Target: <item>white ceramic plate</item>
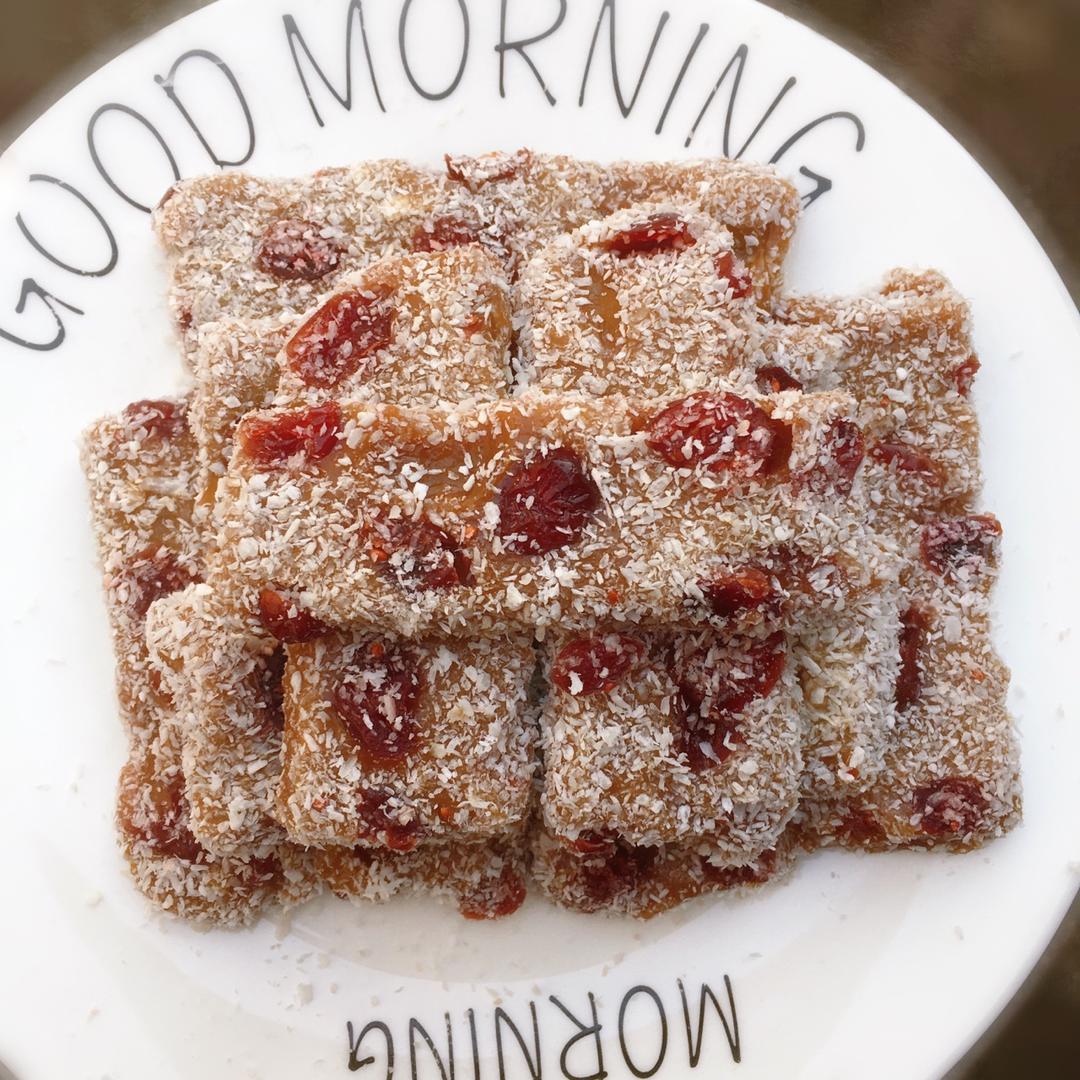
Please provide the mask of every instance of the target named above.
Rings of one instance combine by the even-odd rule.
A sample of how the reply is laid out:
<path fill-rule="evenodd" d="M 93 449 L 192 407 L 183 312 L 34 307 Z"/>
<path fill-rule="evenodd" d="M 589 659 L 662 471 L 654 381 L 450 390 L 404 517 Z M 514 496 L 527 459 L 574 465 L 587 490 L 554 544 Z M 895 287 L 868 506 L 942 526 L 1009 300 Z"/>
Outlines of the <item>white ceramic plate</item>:
<path fill-rule="evenodd" d="M 0 361 L 5 390 L 0 450 L 4 481 L 2 649 L 5 693 L 0 784 L 5 856 L 0 901 L 0 1056 L 22 1077 L 331 1077 L 350 1071 L 349 1033 L 365 1036 L 351 1065 L 382 1080 L 390 1040 L 397 1076 L 438 1077 L 427 1034 L 449 1068 L 448 1030 L 461 1077 L 594 1076 L 639 1076 L 682 1077 L 696 1062 L 710 1074 L 749 1077 L 916 1078 L 942 1073 L 975 1040 L 1014 992 L 1051 936 L 1077 887 L 1080 835 L 1073 615 L 1080 600 L 1076 552 L 1080 515 L 1075 483 L 1078 317 L 1060 281 L 1017 214 L 973 160 L 908 98 L 838 47 L 750 0 L 682 0 L 668 18 L 659 0 L 573 0 L 559 28 L 523 51 L 500 49 L 500 7 L 509 43 L 543 34 L 559 17 L 561 0 L 366 0 L 340 0 L 225 0 L 148 39 L 75 88 L 0 159 Z M 389 154 L 436 162 L 441 153 L 521 146 L 601 157 L 731 154 L 778 162 L 813 199 L 792 252 L 789 283 L 796 288 L 859 290 L 895 263 L 938 266 L 972 299 L 982 368 L 975 395 L 985 427 L 986 500 L 1006 524 L 997 640 L 1015 675 L 1012 703 L 1023 729 L 1026 823 L 1010 837 L 970 856 L 823 854 L 803 862 L 792 882 L 747 899 L 701 901 L 646 925 L 565 914 L 533 898 L 517 917 L 492 925 L 464 924 L 453 911 L 421 898 L 363 910 L 333 901 L 301 910 L 287 927 L 265 923 L 249 933 L 201 933 L 151 915 L 128 881 L 112 836 L 113 786 L 124 749 L 112 692 L 112 661 L 76 451 L 77 433 L 98 414 L 176 390 L 183 376 L 163 304 L 167 276 L 144 213 L 172 179 L 235 161 L 256 172 L 285 173 Z M 698 1032 L 702 985 L 712 988 L 730 1027 L 730 1041 L 710 1003 Z M 612 37 L 624 107 L 613 84 Z"/>

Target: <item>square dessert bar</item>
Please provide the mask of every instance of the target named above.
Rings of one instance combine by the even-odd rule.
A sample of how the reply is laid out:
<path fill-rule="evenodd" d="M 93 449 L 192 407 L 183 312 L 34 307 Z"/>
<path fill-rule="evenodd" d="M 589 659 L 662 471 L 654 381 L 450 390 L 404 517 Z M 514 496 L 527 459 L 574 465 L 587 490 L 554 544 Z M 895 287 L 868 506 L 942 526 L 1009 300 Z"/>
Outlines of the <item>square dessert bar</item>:
<path fill-rule="evenodd" d="M 603 912 L 648 919 L 697 896 L 734 891 L 741 892 L 783 877 L 794 864 L 796 846 L 786 831 L 775 846 L 742 865 L 732 866 L 721 860 L 707 840 L 694 840 L 651 846 L 636 846 L 614 837 L 599 839 L 584 848 L 568 845 L 566 840 L 541 827 L 534 831 L 531 844 L 531 875 L 545 897 L 566 908 L 589 913 Z"/>
<path fill-rule="evenodd" d="M 697 206 L 732 231 L 737 256 L 749 264 L 762 297 L 778 285 L 780 268 L 801 205 L 795 188 L 770 168 L 719 160 L 651 165 L 625 162 L 607 166 L 565 157 L 520 152 L 448 157 L 445 172 L 420 169 L 398 160 L 372 161 L 289 180 L 257 179 L 233 172 L 180 182 L 168 191 L 153 215 L 154 229 L 173 260 L 172 309 L 189 349 L 194 346 L 192 329 L 219 319 L 272 317 L 309 308 L 319 293 L 333 287 L 340 276 L 381 256 L 479 243 L 514 267 L 522 265 L 547 239 L 637 201 L 664 200 Z"/>
<path fill-rule="evenodd" d="M 172 702 L 148 658 L 143 626 L 152 601 L 200 579 L 203 571 L 202 543 L 193 519 L 196 490 L 195 443 L 187 421 L 187 400 L 141 401 L 129 405 L 121 414 L 100 419 L 84 435 L 81 460 L 87 478 L 93 528 L 104 578 L 105 596 L 117 663 L 116 678 L 122 719 L 132 738 L 153 738 L 162 721 L 172 713 Z"/>
<path fill-rule="evenodd" d="M 889 736 L 883 770 L 875 783 L 860 797 L 810 809 L 810 828 L 819 841 L 876 849 L 898 846 L 969 848 L 1010 829 L 1019 819 L 1021 803 L 1017 744 L 1005 701 L 1010 676 L 992 646 L 990 596 L 998 562 L 1000 524 L 990 515 L 933 517 L 909 527 L 908 607 L 903 614 L 899 671 L 895 691 L 896 721 Z"/>
<path fill-rule="evenodd" d="M 520 330 L 520 381 L 548 392 L 580 391 L 594 395 L 613 393 L 649 397 L 716 387 L 722 381 L 735 386 L 749 365 L 756 342 L 758 313 L 749 270 L 735 252 L 733 235 L 697 209 L 673 204 L 650 203 L 637 205 L 563 235 L 546 245 L 524 268 L 517 287 Z"/>
<path fill-rule="evenodd" d="M 551 685 L 542 714 L 542 741 L 546 767 L 542 800 L 545 827 L 583 853 L 614 838 L 630 844 L 651 846 L 693 840 L 708 847 L 717 865 L 744 865 L 774 846 L 798 806 L 803 732 L 799 706 L 801 692 L 784 631 L 750 637 L 703 630 L 678 633 L 595 632 L 583 636 L 552 635 L 548 673 Z"/>
<path fill-rule="evenodd" d="M 764 608 L 789 596 L 820 607 L 888 569 L 868 546 L 857 475 L 859 431 L 849 418 L 853 403 L 843 395 L 785 395 L 757 402 L 727 394 L 643 402 L 532 396 L 472 407 L 429 409 L 348 403 L 254 414 L 240 424 L 234 457 L 218 492 L 219 532 L 213 579 L 241 605 L 253 606 L 261 590 L 272 586 L 325 625 L 415 636 L 426 632 L 484 634 L 557 625 L 583 629 L 605 619 L 667 626 L 760 619 Z"/>
<path fill-rule="evenodd" d="M 257 856 L 217 855 L 206 850 L 193 835 L 186 796 L 178 725 L 166 720 L 152 738 L 133 741 L 119 780 L 117 818 L 121 847 L 139 891 L 156 906 L 171 915 L 206 924 L 233 926 L 250 924 L 269 906 L 293 907 L 312 896 L 321 887 L 304 851 L 284 843 Z"/>
<path fill-rule="evenodd" d="M 219 855 L 261 853 L 284 842 L 285 831 L 272 814 L 281 773 L 282 732 L 284 727 L 281 680 L 285 661 L 284 650 L 255 617 L 243 617 L 226 610 L 208 584 L 196 584 L 153 603 L 147 616 L 146 636 L 151 658 L 173 698 L 182 739 L 182 757 L 190 830 L 204 848 Z"/>
<path fill-rule="evenodd" d="M 535 760 L 536 728 L 526 709 L 527 692 L 537 662 L 531 639 L 481 639 L 399 643 L 368 635 L 332 633 L 290 646 L 283 680 L 285 725 L 277 814 L 293 839 L 308 845 L 380 846 L 404 852 L 429 839 L 474 839 L 506 832 L 527 817 Z"/>
<path fill-rule="evenodd" d="M 277 403 L 326 401 L 332 397 L 429 405 L 444 401 L 492 400 L 508 394 L 510 327 L 508 287 L 502 265 L 476 246 L 382 259 L 346 277 L 306 315 L 279 320 L 230 320 L 207 324 L 198 331 L 193 365 L 196 383 L 190 415 L 210 496 L 231 455 L 235 426 L 247 412 Z"/>
<path fill-rule="evenodd" d="M 527 894 L 528 850 L 523 823 L 504 836 L 472 841 L 432 840 L 406 852 L 366 847 L 333 846 L 309 851 L 307 856 L 319 881 L 339 898 L 362 903 L 381 902 L 404 892 L 421 892 L 454 901 L 463 917 L 472 920 L 484 920 L 508 916 L 519 908 Z"/>
<path fill-rule="evenodd" d="M 901 515 L 951 513 L 969 506 L 981 487 L 978 420 L 969 396 L 979 363 L 971 342 L 969 306 L 939 273 L 893 270 L 876 293 L 852 298 L 787 297 L 777 305 L 776 323 L 768 323 L 761 345 L 764 375 L 781 386 L 800 385 L 808 390 L 843 389 L 858 401 L 858 421 L 865 430 L 867 442 L 866 482 L 875 490 L 874 505 Z M 822 330 L 834 343 L 822 349 Z"/>

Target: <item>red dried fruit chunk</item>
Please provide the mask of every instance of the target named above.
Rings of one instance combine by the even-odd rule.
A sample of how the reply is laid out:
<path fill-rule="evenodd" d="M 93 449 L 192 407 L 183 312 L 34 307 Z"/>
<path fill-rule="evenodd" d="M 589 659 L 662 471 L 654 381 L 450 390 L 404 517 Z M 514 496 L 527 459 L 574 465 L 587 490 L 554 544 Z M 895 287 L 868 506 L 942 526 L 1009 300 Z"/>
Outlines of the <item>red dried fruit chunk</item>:
<path fill-rule="evenodd" d="M 952 375 L 958 392 L 965 397 L 969 396 L 974 382 L 975 377 L 981 366 L 980 362 L 976 356 L 972 354 L 958 365 Z"/>
<path fill-rule="evenodd" d="M 557 448 L 534 455 L 511 469 L 502 482 L 497 501 L 500 513 L 498 532 L 506 549 L 516 554 L 529 555 L 542 554 L 575 543 L 601 504 L 600 492 L 577 453 L 569 448 Z"/>
<path fill-rule="evenodd" d="M 160 546 L 147 548 L 131 557 L 125 565 L 122 579 L 128 589 L 128 608 L 137 619 L 145 617 L 150 605 L 158 599 L 178 591 L 200 580 L 197 576 L 181 565 L 176 555 L 167 548 Z"/>
<path fill-rule="evenodd" d="M 337 448 L 342 424 L 341 410 L 337 403 L 332 402 L 325 405 L 281 413 L 269 418 L 251 417 L 242 421 L 238 433 L 238 441 L 242 452 L 256 463 L 266 465 L 282 465 L 292 459 L 301 457 L 310 464 L 326 457 Z"/>
<path fill-rule="evenodd" d="M 403 586 L 418 590 L 439 590 L 457 587 L 471 582 L 471 559 L 447 533 L 425 518 L 416 520 L 379 517 L 373 521 L 370 548 L 372 557 L 394 575 Z"/>
<path fill-rule="evenodd" d="M 855 806 L 848 808 L 836 826 L 836 834 L 841 841 L 851 846 L 868 847 L 877 847 L 886 843 L 887 838 L 883 828 L 868 808 Z"/>
<path fill-rule="evenodd" d="M 921 559 L 927 568 L 947 577 L 979 573 L 994 557 L 996 542 L 1003 532 L 1000 523 L 993 515 L 975 515 L 971 516 L 930 521 L 923 527 L 920 544 Z"/>
<path fill-rule="evenodd" d="M 715 257 L 714 264 L 716 272 L 719 277 L 728 281 L 734 299 L 743 299 L 752 292 L 752 281 L 750 276 L 742 262 L 734 257 L 733 252 L 725 252 Z"/>
<path fill-rule="evenodd" d="M 273 589 L 265 588 L 260 591 L 258 602 L 260 622 L 271 635 L 282 642 L 297 643 L 308 641 L 323 636 L 332 629 L 305 610 L 295 601 Z"/>
<path fill-rule="evenodd" d="M 370 789 L 359 789 L 356 798 L 356 809 L 361 828 L 361 835 L 393 851 L 406 852 L 413 850 L 419 841 L 420 827 L 415 816 L 405 823 L 390 815 L 387 806 L 392 796 L 387 792 Z"/>
<path fill-rule="evenodd" d="M 739 714 L 752 702 L 771 693 L 782 673 L 786 662 L 785 634 L 777 632 L 735 654 L 722 655 L 712 647 L 701 647 L 675 664 L 672 676 L 677 688 L 673 704 L 673 713 L 678 723 L 678 744 L 693 771 L 702 771 L 726 760 L 733 753 L 732 744 L 739 742 Z"/>
<path fill-rule="evenodd" d="M 484 882 L 474 890 L 463 896 L 459 902 L 459 912 L 465 918 L 471 920 L 487 920 L 504 917 L 516 911 L 524 901 L 527 891 L 525 882 L 519 873 L 510 866 L 505 866 L 498 878 Z"/>
<path fill-rule="evenodd" d="M 350 735 L 369 758 L 377 762 L 401 761 L 418 744 L 420 736 L 416 713 L 423 686 L 414 660 L 409 654 L 383 648 L 377 656 L 374 650 L 356 657 L 335 688 L 333 698 L 335 708 Z"/>
<path fill-rule="evenodd" d="M 295 333 L 285 346 L 285 357 L 289 368 L 309 386 L 330 388 L 364 368 L 366 377 L 374 367 L 373 357 L 379 351 L 388 347 L 393 339 L 395 311 L 388 302 L 392 289 L 385 286 L 336 294 L 324 303 Z"/>
<path fill-rule="evenodd" d="M 322 236 L 320 226 L 312 222 L 298 219 L 282 219 L 270 225 L 263 234 L 256 253 L 256 265 L 262 271 L 280 280 L 317 280 L 334 271 L 340 263 L 342 248 L 337 241 Z"/>
<path fill-rule="evenodd" d="M 921 816 L 921 830 L 930 836 L 959 837 L 971 834 L 982 826 L 989 804 L 978 781 L 971 777 L 951 776 L 916 788 L 912 800 L 914 812 Z"/>
<path fill-rule="evenodd" d="M 186 406 L 167 400 L 140 400 L 128 405 L 123 411 L 123 418 L 126 425 L 132 428 L 145 430 L 150 437 L 166 440 L 171 440 L 184 434 L 187 429 L 187 415 Z"/>
<path fill-rule="evenodd" d="M 776 852 L 768 849 L 758 857 L 754 864 L 742 866 L 718 866 L 706 859 L 701 863 L 704 880 L 710 885 L 720 890 L 724 890 L 764 883 L 772 876 L 776 865 Z"/>
<path fill-rule="evenodd" d="M 759 368 L 756 373 L 756 382 L 760 389 L 767 393 L 778 393 L 790 390 L 803 390 L 803 384 L 782 367 L 774 365 L 766 365 Z"/>
<path fill-rule="evenodd" d="M 659 252 L 684 249 L 692 246 L 697 242 L 687 222 L 674 214 L 667 213 L 654 215 L 641 222 L 634 223 L 628 228 L 614 234 L 603 242 L 604 249 L 621 257 L 637 254 L 654 254 Z"/>
<path fill-rule="evenodd" d="M 780 598 L 770 575 L 755 567 L 745 567 L 729 574 L 725 574 L 699 583 L 709 607 L 715 615 L 725 618 L 768 607 L 774 608 Z"/>
<path fill-rule="evenodd" d="M 786 466 L 791 449 L 791 431 L 787 424 L 774 420 L 757 405 L 735 394 L 701 391 L 672 403 L 653 418 L 648 427 L 647 445 L 674 467 L 691 467 L 704 462 L 711 471 L 726 471 L 743 476 L 767 476 Z"/>
<path fill-rule="evenodd" d="M 486 184 L 513 179 L 527 171 L 532 159 L 531 151 L 524 148 L 511 153 L 496 152 L 474 157 L 445 155 L 447 174 L 450 179 L 463 184 L 469 190 L 474 193 Z"/>
<path fill-rule="evenodd" d="M 613 852 L 617 841 L 617 836 L 609 831 L 584 831 L 575 839 L 566 841 L 567 845 L 578 854 L 585 855 L 609 854 Z"/>
<path fill-rule="evenodd" d="M 927 455 L 900 441 L 890 442 L 878 442 L 870 451 L 870 457 L 887 465 L 894 466 L 897 472 L 921 475 L 934 485 L 939 486 L 944 482 L 943 470 L 939 464 Z"/>
<path fill-rule="evenodd" d="M 412 250 L 418 252 L 437 252 L 453 247 L 462 246 L 479 242 L 480 238 L 476 230 L 466 222 L 452 217 L 438 217 L 428 226 L 423 225 L 417 226 L 412 236 L 411 245 Z"/>
<path fill-rule="evenodd" d="M 178 774 L 162 786 L 151 786 L 148 799 L 139 799 L 136 805 L 137 822 L 129 812 L 121 814 L 120 826 L 132 839 L 145 841 L 161 856 L 174 857 L 186 862 L 198 862 L 205 851 L 188 828 L 188 807 L 182 774 Z"/>
<path fill-rule="evenodd" d="M 559 689 L 577 696 L 609 692 L 642 658 L 644 648 L 638 639 L 624 634 L 612 633 L 579 638 L 569 642 L 560 650 L 551 667 L 551 680 Z"/>
<path fill-rule="evenodd" d="M 823 439 L 820 456 L 816 463 L 796 478 L 796 488 L 822 494 L 832 490 L 836 495 L 846 496 L 850 494 L 860 465 L 865 455 L 865 441 L 861 428 L 852 419 L 838 418 L 832 422 Z"/>
<path fill-rule="evenodd" d="M 920 659 L 930 627 L 930 615 L 926 610 L 917 606 L 913 606 L 902 614 L 899 642 L 900 663 L 895 690 L 895 701 L 898 711 L 905 711 L 918 700 L 922 686 L 922 672 L 920 666 Z"/>
<path fill-rule="evenodd" d="M 604 854 L 582 858 L 576 874 L 584 897 L 583 910 L 594 911 L 608 907 L 619 897 L 632 893 L 642 885 L 653 871 L 659 851 L 653 847 L 631 845 L 620 839 Z"/>
<path fill-rule="evenodd" d="M 260 708 L 256 713 L 256 725 L 252 733 L 259 738 L 268 738 L 283 731 L 285 724 L 282 682 L 286 658 L 284 648 L 279 646 L 270 654 L 260 672 Z"/>

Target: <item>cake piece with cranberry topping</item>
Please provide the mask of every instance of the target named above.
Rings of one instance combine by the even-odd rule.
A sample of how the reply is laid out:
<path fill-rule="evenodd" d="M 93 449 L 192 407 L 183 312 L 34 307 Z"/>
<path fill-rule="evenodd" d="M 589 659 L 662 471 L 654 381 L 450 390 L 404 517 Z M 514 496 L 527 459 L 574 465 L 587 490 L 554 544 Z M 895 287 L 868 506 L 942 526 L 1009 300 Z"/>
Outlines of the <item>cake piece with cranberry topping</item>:
<path fill-rule="evenodd" d="M 531 846 L 533 879 L 546 897 L 561 906 L 586 913 L 600 913 L 649 919 L 698 896 L 730 892 L 743 893 L 768 882 L 781 880 L 794 865 L 795 846 L 786 832 L 775 845 L 743 865 L 733 866 L 722 860 L 706 838 L 652 846 L 634 845 L 612 836 L 595 835 L 585 844 L 573 844 L 541 827 L 534 830 Z"/>
<path fill-rule="evenodd" d="M 911 569 L 899 648 L 900 665 L 894 689 L 896 720 L 889 737 L 883 768 L 876 782 L 862 796 L 809 809 L 810 828 L 819 840 L 875 849 L 897 846 L 971 848 L 1010 829 L 1019 820 L 1021 804 L 1017 742 L 1006 704 L 1009 675 L 991 642 L 991 593 L 998 563 L 1000 524 L 990 515 L 932 517 L 908 527 L 908 550 Z"/>
<path fill-rule="evenodd" d="M 734 252 L 734 236 L 696 209 L 664 203 L 639 205 L 590 223 L 547 244 L 524 268 L 516 291 L 520 310 L 520 380 L 548 392 L 575 390 L 594 395 L 614 393 L 646 397 L 740 385 L 754 355 L 759 319 L 749 271 Z"/>
<path fill-rule="evenodd" d="M 584 635 L 551 635 L 548 674 L 551 685 L 541 717 L 545 770 L 542 804 L 545 827 L 580 851 L 588 851 L 595 837 L 614 838 L 634 846 L 679 843 L 692 839 L 708 846 L 717 865 L 744 865 L 775 845 L 798 804 L 803 732 L 798 706 L 800 689 L 783 630 L 751 637 L 705 630 L 679 633 L 595 630 Z"/>
<path fill-rule="evenodd" d="M 309 845 L 375 846 L 404 852 L 429 839 L 476 838 L 502 833 L 524 821 L 528 808 L 534 767 L 535 725 L 526 715 L 526 694 L 536 663 L 531 640 L 484 639 L 400 642 L 379 637 L 332 633 L 312 640 L 290 644 L 283 682 L 285 722 L 277 814 L 294 840 Z"/>
<path fill-rule="evenodd" d="M 407 637 L 431 631 L 478 635 L 558 624 L 577 629 L 604 620 L 683 625 L 760 621 L 761 604 L 727 600 L 729 581 L 750 570 L 769 603 L 830 605 L 886 567 L 868 546 L 858 478 L 861 440 L 846 396 L 788 394 L 756 401 L 733 395 L 702 395 L 650 402 L 533 396 L 467 408 L 414 409 L 385 405 L 346 404 L 252 414 L 240 426 L 233 460 L 218 493 L 219 545 L 214 564 L 215 581 L 248 607 L 269 584 L 292 591 L 312 617 L 329 626 L 391 630 Z"/>
<path fill-rule="evenodd" d="M 246 413 L 278 403 L 320 403 L 333 398 L 430 405 L 443 401 L 493 400 L 508 394 L 510 327 L 508 287 L 502 265 L 476 246 L 380 259 L 363 271 L 347 275 L 308 312 L 281 320 L 225 320 L 201 327 L 194 357 L 195 390 L 192 397 L 191 422 L 198 444 L 208 502 L 229 460 L 236 425 Z"/>

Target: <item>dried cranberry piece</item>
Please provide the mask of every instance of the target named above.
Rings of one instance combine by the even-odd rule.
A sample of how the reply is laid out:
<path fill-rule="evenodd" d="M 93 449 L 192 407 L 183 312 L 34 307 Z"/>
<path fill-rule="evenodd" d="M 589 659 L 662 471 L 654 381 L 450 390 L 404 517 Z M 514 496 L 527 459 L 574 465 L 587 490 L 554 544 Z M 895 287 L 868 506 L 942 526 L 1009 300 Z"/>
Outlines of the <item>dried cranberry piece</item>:
<path fill-rule="evenodd" d="M 257 248 L 256 265 L 262 271 L 280 280 L 317 280 L 336 270 L 340 262 L 342 249 L 337 241 L 321 236 L 321 226 L 309 221 L 298 219 L 282 219 L 273 223 L 265 230 Z"/>
<path fill-rule="evenodd" d="M 920 550 L 923 563 L 929 569 L 947 577 L 980 573 L 993 558 L 997 541 L 1003 531 L 999 522 L 993 515 L 975 515 L 964 517 L 933 520 L 924 525 L 921 536 Z"/>
<path fill-rule="evenodd" d="M 204 850 L 188 827 L 189 809 L 184 789 L 184 776 L 178 773 L 162 787 L 151 787 L 149 804 L 142 800 L 138 803 L 140 811 L 146 811 L 145 818 L 141 812 L 138 824 L 127 814 L 122 814 L 120 823 L 125 832 L 133 839 L 145 841 L 161 856 L 177 858 L 185 862 L 198 862 L 204 854 Z"/>
<path fill-rule="evenodd" d="M 391 292 L 390 287 L 375 287 L 370 289 L 345 292 L 333 296 L 302 324 L 285 346 L 285 359 L 290 369 L 308 386 L 330 388 L 364 368 L 366 376 L 374 366 L 373 355 L 392 344 L 396 312 L 388 302 Z"/>
<path fill-rule="evenodd" d="M 965 397 L 969 396 L 972 389 L 975 377 L 981 366 L 978 357 L 973 354 L 959 364 L 953 373 L 953 380 L 956 386 L 958 393 Z"/>
<path fill-rule="evenodd" d="M 757 369 L 756 376 L 756 383 L 761 390 L 767 393 L 778 393 L 791 390 L 803 390 L 803 384 L 782 367 L 774 365 L 765 365 Z"/>
<path fill-rule="evenodd" d="M 767 476 L 786 466 L 791 449 L 791 430 L 786 424 L 774 420 L 756 404 L 735 394 L 700 391 L 670 404 L 652 419 L 648 426 L 647 445 L 674 467 L 691 467 L 704 462 L 711 471 L 725 471 L 744 476 Z"/>
<path fill-rule="evenodd" d="M 607 830 L 602 831 L 587 831 L 580 833 L 576 839 L 566 841 L 567 845 L 575 852 L 582 855 L 596 855 L 601 854 L 608 855 L 613 852 L 618 840 L 617 835 Z"/>
<path fill-rule="evenodd" d="M 965 836 L 982 827 L 989 805 L 980 783 L 972 777 L 951 776 L 917 787 L 913 795 L 912 803 L 915 814 L 921 815 L 921 830 L 932 836 Z"/>
<path fill-rule="evenodd" d="M 278 646 L 267 658 L 259 673 L 259 700 L 255 718 L 256 722 L 252 732 L 256 738 L 268 738 L 283 731 L 285 726 L 283 680 L 286 657 L 284 648 Z"/>
<path fill-rule="evenodd" d="M 140 400 L 128 405 L 123 411 L 123 418 L 126 425 L 132 428 L 145 430 L 150 437 L 168 441 L 183 435 L 187 429 L 187 413 L 186 406 L 167 400 Z"/>
<path fill-rule="evenodd" d="M 531 152 L 524 148 L 511 153 L 497 152 L 475 157 L 444 155 L 448 178 L 462 184 L 470 191 L 474 193 L 487 184 L 514 179 L 528 171 L 532 158 Z"/>
<path fill-rule="evenodd" d="M 301 643 L 320 637 L 329 632 L 331 628 L 305 610 L 296 602 L 275 589 L 265 588 L 259 592 L 258 603 L 260 621 L 266 630 L 279 641 L 291 643 Z"/>
<path fill-rule="evenodd" d="M 417 252 L 438 252 L 448 248 L 478 243 L 480 239 L 478 232 L 468 223 L 454 217 L 438 217 L 428 225 L 418 225 L 412 236 L 411 249 Z"/>
<path fill-rule="evenodd" d="M 674 214 L 664 213 L 654 215 L 623 230 L 614 234 L 603 242 L 604 249 L 620 257 L 625 257 L 636 254 L 654 254 L 659 252 L 685 249 L 694 245 L 696 240 L 686 221 Z"/>
<path fill-rule="evenodd" d="M 722 253 L 715 258 L 714 265 L 718 277 L 727 280 L 734 299 L 743 299 L 752 292 L 752 280 L 743 263 L 735 258 L 731 251 Z"/>
<path fill-rule="evenodd" d="M 821 453 L 817 462 L 796 477 L 796 488 L 822 494 L 831 491 L 840 496 L 846 496 L 850 494 L 860 465 L 865 455 L 865 441 L 861 428 L 852 419 L 838 418 L 832 422 L 822 441 Z"/>
<path fill-rule="evenodd" d="M 726 618 L 766 608 L 776 608 L 779 596 L 770 575 L 755 567 L 745 567 L 699 583 L 709 607 L 716 616 Z"/>
<path fill-rule="evenodd" d="M 907 710 L 918 700 L 922 686 L 921 656 L 931 624 L 929 612 L 918 606 L 912 606 L 902 615 L 899 642 L 900 663 L 895 690 L 895 701 L 897 709 L 902 712 Z"/>
<path fill-rule="evenodd" d="M 870 457 L 889 466 L 894 466 L 897 472 L 921 475 L 936 486 L 941 486 L 944 478 L 941 466 L 927 455 L 900 441 L 884 441 L 876 444 L 870 451 Z"/>
<path fill-rule="evenodd" d="M 551 667 L 551 680 L 559 689 L 577 696 L 609 692 L 642 658 L 645 649 L 639 640 L 626 634 L 612 633 L 578 638 L 567 643 L 556 656 Z"/>
<path fill-rule="evenodd" d="M 425 518 L 416 520 L 379 517 L 373 522 L 370 549 L 373 558 L 391 572 L 404 587 L 419 590 L 443 590 L 471 583 L 471 558 L 447 533 Z"/>
<path fill-rule="evenodd" d="M 645 882 L 653 871 L 659 854 L 655 847 L 634 846 L 619 838 L 606 854 L 585 857 L 581 860 L 577 876 L 585 899 L 585 909 L 594 911 L 608 907 L 619 897 L 631 894 Z"/>
<path fill-rule="evenodd" d="M 571 449 L 561 447 L 535 454 L 511 469 L 502 482 L 497 499 L 500 517 L 497 531 L 506 549 L 516 554 L 529 555 L 543 554 L 576 542 L 601 504 L 600 492 L 577 453 Z"/>
<path fill-rule="evenodd" d="M 250 417 L 242 421 L 238 433 L 238 442 L 243 453 L 254 462 L 264 465 L 283 465 L 292 459 L 302 457 L 307 463 L 313 463 L 326 457 L 337 448 L 342 427 L 342 415 L 338 403 L 332 402 L 325 405 L 279 413 L 270 418 Z"/>
<path fill-rule="evenodd" d="M 419 841 L 420 829 L 418 820 L 414 817 L 407 822 L 402 822 L 390 814 L 387 807 L 392 797 L 388 792 L 371 789 L 359 789 L 356 798 L 356 807 L 361 837 L 375 841 L 390 850 L 403 853 L 413 850 Z"/>
<path fill-rule="evenodd" d="M 342 676 L 333 693 L 334 707 L 349 733 L 368 757 L 377 762 L 402 761 L 419 742 L 420 734 L 416 713 L 423 686 L 414 658 L 405 652 L 389 650 L 381 646 L 356 657 Z"/>
<path fill-rule="evenodd" d="M 132 556 L 125 565 L 123 572 L 123 580 L 128 586 L 128 608 L 136 619 L 144 618 L 151 604 L 158 599 L 178 591 L 200 580 L 197 576 L 180 564 L 177 556 L 168 548 L 161 546 L 152 546 Z"/>
<path fill-rule="evenodd" d="M 854 806 L 846 809 L 836 827 L 837 838 L 847 845 L 863 847 L 876 847 L 885 843 L 887 838 L 883 828 L 868 807 Z"/>
<path fill-rule="evenodd" d="M 771 693 L 782 673 L 786 662 L 785 634 L 777 632 L 765 639 L 748 646 L 734 655 L 720 655 L 716 649 L 708 646 L 697 649 L 674 664 L 672 674 L 677 689 L 673 704 L 673 712 L 678 724 L 679 749 L 685 754 L 692 771 L 702 771 L 726 760 L 733 752 L 731 744 L 740 742 L 739 714 L 752 702 Z"/>
<path fill-rule="evenodd" d="M 524 879 L 512 866 L 506 866 L 495 880 L 486 880 L 459 900 L 459 912 L 465 918 L 471 920 L 489 920 L 507 916 L 519 909 L 526 897 L 527 889 Z"/>

